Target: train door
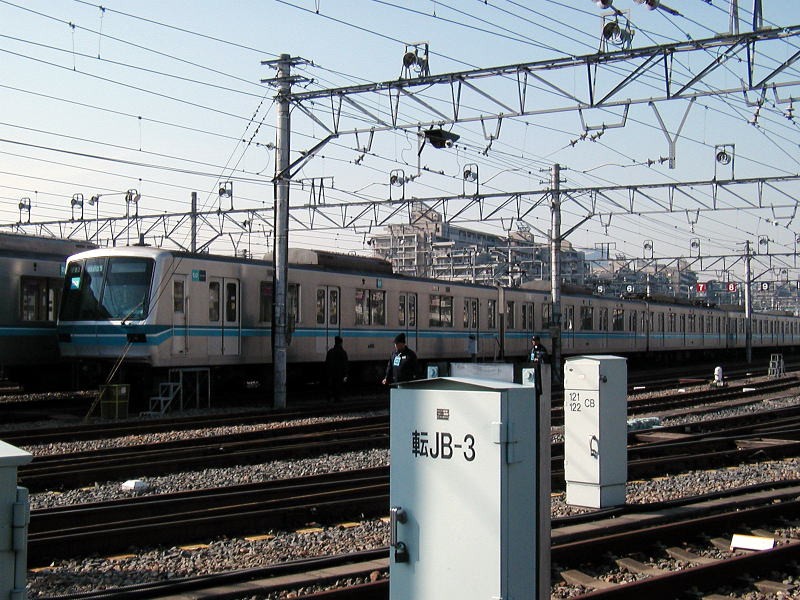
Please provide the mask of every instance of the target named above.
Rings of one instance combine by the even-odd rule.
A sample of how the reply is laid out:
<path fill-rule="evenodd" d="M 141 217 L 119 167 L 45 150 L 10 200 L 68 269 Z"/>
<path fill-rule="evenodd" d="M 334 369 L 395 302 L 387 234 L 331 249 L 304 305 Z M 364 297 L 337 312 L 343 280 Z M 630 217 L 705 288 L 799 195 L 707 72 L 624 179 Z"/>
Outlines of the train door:
<path fill-rule="evenodd" d="M 209 356 L 221 356 L 223 343 L 222 338 L 223 333 L 221 308 L 222 282 L 222 278 L 210 277 L 208 287 L 208 324 L 209 326 L 207 338 L 208 342 L 208 352 Z"/>
<path fill-rule="evenodd" d="M 316 322 L 319 332 L 316 337 L 317 353 L 325 354 L 329 348 L 333 347 L 334 343 L 334 337 L 340 335 L 341 331 L 340 316 L 340 288 L 333 286 L 318 286 L 316 294 Z"/>
<path fill-rule="evenodd" d="M 398 319 L 398 323 L 400 330 L 406 334 L 407 344 L 418 351 L 417 327 L 417 293 L 406 293 L 402 292 L 399 294 Z"/>
<path fill-rule="evenodd" d="M 223 278 L 224 307 L 223 316 L 222 355 L 239 355 L 240 351 L 240 313 L 239 298 L 240 284 L 238 279 Z"/>
<path fill-rule="evenodd" d="M 182 355 L 187 353 L 188 349 L 188 334 L 186 312 L 186 275 L 178 274 L 172 275 L 172 300 L 173 304 L 172 319 L 172 355 Z"/>

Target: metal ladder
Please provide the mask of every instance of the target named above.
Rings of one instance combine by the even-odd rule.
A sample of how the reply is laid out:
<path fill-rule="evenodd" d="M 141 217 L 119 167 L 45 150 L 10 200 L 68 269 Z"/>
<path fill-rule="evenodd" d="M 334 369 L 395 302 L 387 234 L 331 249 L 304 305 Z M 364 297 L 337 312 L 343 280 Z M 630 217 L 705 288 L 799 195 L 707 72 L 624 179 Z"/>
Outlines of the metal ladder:
<path fill-rule="evenodd" d="M 169 381 L 159 383 L 159 394 L 156 396 L 151 396 L 149 400 L 149 411 L 143 414 L 150 415 L 164 415 L 169 409 L 175 399 L 181 393 L 181 383 Z"/>
<path fill-rule="evenodd" d="M 785 375 L 784 363 L 783 354 L 771 354 L 768 373 L 768 377 L 779 377 Z"/>

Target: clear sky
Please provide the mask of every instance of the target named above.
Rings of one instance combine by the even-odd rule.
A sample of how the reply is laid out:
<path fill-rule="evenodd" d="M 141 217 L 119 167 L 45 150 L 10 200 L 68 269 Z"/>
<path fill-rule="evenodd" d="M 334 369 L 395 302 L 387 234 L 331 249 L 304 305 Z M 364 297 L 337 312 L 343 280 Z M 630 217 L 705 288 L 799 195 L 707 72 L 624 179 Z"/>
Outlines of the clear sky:
<path fill-rule="evenodd" d="M 83 194 L 85 218 L 123 216 L 126 212 L 125 192 L 137 189 L 139 214 L 188 211 L 191 191 L 198 191 L 200 208 L 218 208 L 220 182 L 233 181 L 235 209 L 272 207 L 276 113 L 273 88 L 259 82 L 275 75 L 273 69 L 260 63 L 285 53 L 307 60 L 293 71 L 304 79 L 293 90 L 317 90 L 398 79 L 407 46 L 428 43 L 430 74 L 590 55 L 599 51 L 601 26 L 613 17 L 591 0 L 274 0 L 248 1 L 109 0 L 102 4 L 81 0 L 0 0 L 0 74 L 0 223 L 7 225 L 29 217 L 17 207 L 23 198 L 31 199 L 31 223 L 81 217 L 71 198 Z M 701 97 L 690 108 L 687 100 L 657 103 L 657 111 L 645 103 L 631 105 L 624 127 L 585 131 L 583 125 L 621 122 L 621 111 L 572 111 L 504 120 L 498 137 L 489 144 L 486 135 L 496 133 L 496 121 L 457 124 L 460 141 L 450 150 L 419 149 L 417 131 L 377 131 L 370 144 L 366 135 L 341 137 L 328 144 L 296 174 L 291 196 L 293 206 L 311 202 L 310 182 L 324 181 L 326 203 L 390 199 L 389 174 L 398 169 L 415 176 L 405 189 L 406 197 L 456 196 L 466 190 L 461 175 L 466 164 L 479 164 L 481 192 L 544 191 L 552 163 L 563 165 L 563 188 L 698 181 L 731 176 L 713 157 L 720 144 L 733 148 L 736 178 L 797 175 L 800 134 L 788 99 L 800 91 L 791 85 L 767 93 L 759 109 L 757 92 Z M 742 199 L 719 197 L 719 213 L 692 214 L 695 199 L 682 197 L 679 212 L 657 215 L 593 217 L 569 235 L 578 248 L 606 244 L 629 256 L 642 256 L 643 240 L 653 240 L 654 256 L 688 256 L 690 240 L 698 239 L 705 254 L 740 254 L 743 242 L 767 236 L 773 252 L 793 252 L 799 217 L 792 210 L 771 208 L 772 201 L 793 202 L 797 186 L 789 183 L 776 192 L 767 187 L 762 211 L 734 210 Z M 631 0 L 615 0 L 620 24 L 633 30 L 632 48 L 712 37 L 729 31 L 728 0 L 668 0 L 666 5 L 682 14 L 650 9 Z M 366 219 L 347 229 L 306 231 L 308 220 L 298 213 L 290 234 L 290 244 L 363 252 L 370 233 Z M 292 111 L 292 159 L 315 145 L 326 133 L 306 112 Z M 800 36 L 757 46 L 758 67 L 765 74 L 800 50 Z M 800 26 L 800 4 L 794 0 L 763 0 L 765 27 Z M 250 236 L 224 236 L 213 248 L 228 253 L 233 244 L 260 256 L 268 247 L 269 222 L 257 222 Z M 670 68 L 691 78 L 715 59 L 715 50 L 675 59 Z M 738 88 L 744 69 L 730 64 L 707 79 L 706 90 Z M 573 68 L 553 76 L 563 90 L 582 95 L 587 73 Z M 584 218 L 590 199 L 564 198 L 564 229 Z M 632 97 L 646 98 L 660 94 L 658 68 L 626 92 Z M 686 120 L 676 142 L 676 169 L 662 162 L 669 149 L 658 115 L 674 137 L 685 113 Z M 538 230 L 547 228 L 547 204 L 534 209 L 522 225 Z M 474 213 L 468 226 L 498 233 L 520 223 L 482 222 Z M 419 105 L 407 100 L 401 107 L 405 119 L 435 120 Z M 562 108 L 570 105 L 539 84 L 528 93 Z M 742 32 L 751 30 L 753 0 L 739 0 Z M 434 104 L 451 93 L 449 88 L 419 90 L 418 97 Z M 630 200 L 622 193 L 597 202 L 600 212 Z M 385 118 L 390 109 L 386 98 L 364 106 Z M 507 98 L 503 83 L 489 82 L 484 89 Z M 305 107 L 325 123 L 324 102 Z M 800 80 L 795 64 L 781 74 L 783 81 Z M 618 67 L 617 76 L 636 68 L 634 63 Z M 504 111 L 483 99 L 481 106 L 499 112 Z M 88 199 L 97 194 L 100 203 L 89 207 Z M 465 105 L 479 101 L 465 95 Z"/>

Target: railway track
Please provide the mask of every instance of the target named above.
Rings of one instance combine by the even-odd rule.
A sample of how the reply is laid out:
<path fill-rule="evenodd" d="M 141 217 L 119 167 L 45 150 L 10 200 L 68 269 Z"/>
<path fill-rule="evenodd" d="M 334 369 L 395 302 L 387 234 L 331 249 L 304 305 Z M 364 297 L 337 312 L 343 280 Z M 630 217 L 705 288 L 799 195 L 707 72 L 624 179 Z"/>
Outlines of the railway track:
<path fill-rule="evenodd" d="M 768 573 L 800 556 L 800 539 L 778 539 L 776 548 L 764 552 L 745 554 L 730 550 L 731 534 L 738 533 L 772 536 L 771 529 L 776 523 L 780 527 L 800 522 L 800 482 L 792 481 L 772 489 L 756 489 L 724 499 L 700 498 L 690 504 L 668 510 L 644 513 L 633 518 L 595 521 L 587 527 L 583 525 L 561 528 L 553 532 L 551 555 L 555 568 L 566 582 L 594 591 L 580 597 L 595 598 L 641 598 L 653 593 L 655 597 L 681 598 L 691 587 L 713 591 L 716 586 L 729 583 L 748 571 L 754 578 L 759 573 Z M 655 566 L 665 555 L 695 566 L 676 570 L 666 570 Z M 647 578 L 632 583 L 614 584 L 614 568 Z M 586 574 L 590 568 L 596 572 L 605 570 L 599 563 L 610 564 L 614 567 L 603 576 Z M 709 558 L 706 554 L 720 554 L 721 558 Z"/>
<path fill-rule="evenodd" d="M 629 397 L 627 404 L 627 412 L 629 417 L 645 415 L 666 414 L 686 408 L 703 404 L 716 405 L 709 406 L 708 410 L 719 410 L 719 403 L 726 402 L 735 402 L 748 398 L 755 398 L 764 394 L 778 393 L 797 387 L 800 382 L 795 376 L 752 384 L 730 384 L 726 387 L 714 388 L 710 387 L 683 392 L 675 392 L 668 396 L 649 397 L 645 398 Z M 554 403 L 551 415 L 551 425 L 556 426 L 564 426 L 563 405 Z"/>
<path fill-rule="evenodd" d="M 62 455 L 39 456 L 18 470 L 20 483 L 34 492 L 50 489 L 61 489 L 66 485 L 77 487 L 98 481 L 123 479 L 168 473 L 176 471 L 259 463 L 271 460 L 316 455 L 328 452 L 343 452 L 362 448 L 384 447 L 388 445 L 388 418 L 384 417 L 364 417 L 268 430 L 137 446 Z"/>
<path fill-rule="evenodd" d="M 334 405 L 326 404 L 315 404 L 287 410 L 256 409 L 230 414 L 211 414 L 137 420 L 107 423 L 85 423 L 33 429 L 1 432 L 0 437 L 6 442 L 19 446 L 89 440 L 172 431 L 183 431 L 197 429 L 264 423 L 279 423 L 287 421 L 320 417 L 329 417 L 354 412 L 376 411 L 388 409 L 388 398 L 384 397 L 362 400 L 356 400 Z"/>
<path fill-rule="evenodd" d="M 262 534 L 272 529 L 292 529 L 314 520 L 331 521 L 384 516 L 389 502 L 388 468 L 383 468 L 313 476 L 295 479 L 138 498 L 87 505 L 33 511 L 29 528 L 28 566 L 43 566 L 54 560 L 73 556 L 78 547 L 83 555 L 119 552 L 131 547 L 204 541 L 221 534 L 228 535 Z"/>
<path fill-rule="evenodd" d="M 21 467 L 19 473 L 21 483 L 33 492 L 92 484 L 97 481 L 115 480 L 163 474 L 184 470 L 258 463 L 270 460 L 366 448 L 382 448 L 388 446 L 388 416 L 371 416 L 227 435 L 60 455 L 37 456 L 31 464 Z M 777 416 L 766 412 L 722 436 L 729 423 L 705 421 L 705 432 L 692 435 L 661 429 L 631 433 L 628 441 L 637 443 L 629 449 L 629 472 L 631 477 L 643 477 L 663 469 L 664 456 L 672 457 L 672 468 L 693 468 L 699 465 L 703 453 L 706 466 L 715 466 L 734 459 L 748 460 L 751 455 L 779 457 L 795 452 L 797 423 L 791 416 L 793 409 L 786 409 Z M 563 444 L 553 444 L 553 489 L 563 489 Z M 785 419 L 771 428 L 759 423 L 759 419 L 776 419 Z M 703 439 L 713 432 L 717 439 L 709 442 Z M 767 435 L 777 438 L 765 441 L 761 438 Z"/>
<path fill-rule="evenodd" d="M 42 564 L 54 559 L 67 557 L 78 547 L 87 553 L 123 551 L 131 544 L 188 543 L 210 538 L 216 535 L 246 533 L 256 527 L 263 529 L 320 518 L 324 514 L 329 518 L 338 513 L 344 519 L 366 514 L 379 514 L 388 504 L 388 467 L 377 469 L 240 486 L 152 496 L 102 503 L 33 511 L 31 520 L 29 558 L 30 564 Z M 708 435 L 694 435 L 684 441 L 643 443 L 629 448 L 628 474 L 630 480 L 678 473 L 700 468 L 722 467 L 745 462 L 800 455 L 800 418 L 795 414 L 793 429 L 783 422 L 776 427 L 785 438 L 765 438 L 756 423 L 747 436 L 737 429 L 735 436 L 726 436 L 713 431 Z M 555 445 L 551 468 L 553 490 L 564 490 L 563 456 L 559 456 Z M 296 498 L 300 504 L 287 503 L 289 498 Z"/>
<path fill-rule="evenodd" d="M 770 524 L 775 522 L 800 521 L 800 480 L 777 485 L 770 484 L 651 505 L 631 505 L 575 518 L 554 519 L 553 524 L 551 555 L 555 574 L 590 591 L 578 597 L 639 599 L 651 593 L 652 597 L 679 598 L 689 588 L 708 590 L 727 583 L 746 572 L 753 576 L 774 571 L 777 566 L 800 558 L 800 541 L 783 539 L 775 549 L 757 553 L 728 552 L 728 556 L 713 560 L 703 556 L 697 545 L 725 545 L 718 538 L 743 529 L 742 523 Z M 384 577 L 388 567 L 388 548 L 380 548 L 371 551 L 299 561 L 269 567 L 145 584 L 114 590 L 114 598 L 176 598 L 180 597 L 229 598 L 329 585 L 337 580 L 351 579 L 376 580 L 357 590 L 326 591 L 325 598 L 351 591 L 366 598 L 388 598 L 388 585 Z M 587 573 L 587 566 L 610 554 L 621 568 L 637 571 L 647 579 L 618 585 Z M 694 566 L 675 571 L 664 571 L 642 563 L 640 554 L 644 552 L 674 556 Z M 63 599 L 108 597 L 106 592 L 58 597 Z M 754 528 L 744 526 L 745 530 L 752 533 Z"/>
<path fill-rule="evenodd" d="M 784 409 L 776 411 L 769 416 L 764 416 L 759 412 L 757 420 L 753 414 L 746 417 L 738 417 L 738 422 L 733 419 L 719 419 L 720 424 L 724 423 L 730 431 L 726 432 L 726 436 L 740 440 L 740 450 L 739 458 L 733 461 L 741 460 L 741 457 L 760 458 L 765 457 L 768 452 L 776 451 L 794 455 L 800 454 L 796 446 L 796 439 L 800 438 L 798 434 L 797 415 L 790 409 Z M 646 432 L 636 432 L 631 434 L 634 445 L 631 449 L 632 464 L 638 459 L 635 452 L 642 452 L 641 456 L 645 460 L 655 460 L 660 451 L 659 446 L 671 446 L 676 449 L 684 442 L 691 442 L 695 444 L 704 443 L 703 436 L 716 430 L 716 436 L 720 438 L 718 426 L 709 426 L 712 421 L 702 421 L 698 424 L 684 425 L 682 430 L 677 430 L 669 432 L 661 430 Z M 348 573 L 352 575 L 341 575 L 344 578 L 368 581 L 372 579 L 378 580 L 357 590 L 348 587 L 347 598 L 359 597 L 358 594 L 365 594 L 364 597 L 386 597 L 385 581 L 381 579 L 384 573 L 377 564 L 366 560 L 361 571 L 357 561 L 344 558 L 341 567 L 330 567 L 335 569 L 343 569 L 341 573 Z M 71 521 L 76 535 L 80 527 L 85 527 L 81 535 L 91 535 L 93 527 L 95 532 L 118 527 L 123 519 L 113 514 L 109 507 L 104 507 L 101 512 L 106 510 L 105 516 L 93 525 L 89 523 L 92 519 L 87 519 L 87 524 L 79 525 L 80 521 L 73 512 Z M 323 490 L 318 497 L 310 493 L 304 495 L 310 499 L 305 509 L 297 508 L 293 517 L 287 518 L 287 523 L 298 522 L 315 520 L 321 518 L 317 504 L 326 505 Z M 299 587 L 307 587 L 302 581 L 311 581 L 315 580 L 328 582 L 332 572 L 321 566 L 322 563 L 317 563 L 318 569 L 315 569 L 315 573 L 308 576 L 308 580 L 303 579 L 304 575 L 297 572 L 291 575 L 292 585 Z M 331 507 L 330 518 L 346 516 L 347 512 L 338 512 L 339 508 L 357 509 L 358 503 L 358 494 L 354 492 L 354 496 L 350 498 L 349 507 Z M 613 514 L 610 513 L 604 516 L 613 517 L 614 523 L 619 524 L 625 521 L 636 522 L 642 520 L 633 517 L 631 513 L 617 512 Z M 43 532 L 47 536 L 47 531 L 65 533 L 59 526 L 52 524 L 56 522 L 52 520 L 50 525 L 42 528 L 36 535 Z M 205 515 L 207 524 L 213 519 L 209 516 L 214 513 L 222 514 L 229 509 L 225 507 L 218 509 L 209 507 Z M 384 511 L 388 503 L 388 496 L 382 499 L 376 499 L 376 514 Z M 141 509 L 146 512 L 130 513 L 134 520 L 148 519 L 146 509 Z M 63 511 L 65 515 L 76 509 L 87 508 L 91 510 L 91 504 L 84 507 L 72 507 L 68 509 L 49 509 L 54 512 Z M 66 540 L 53 541 L 50 545 L 55 548 L 57 544 L 64 544 L 66 548 L 77 542 Z M 196 521 L 198 513 L 193 515 L 188 510 L 183 513 L 188 522 Z M 230 578 L 223 586 L 229 590 L 238 585 L 250 585 L 244 583 L 235 585 Z M 384 484 L 380 479 L 380 473 L 373 482 L 377 491 Z M 271 518 L 275 518 L 275 523 L 280 522 L 280 507 L 276 506 L 275 512 Z M 659 513 L 663 515 L 676 512 L 667 510 L 660 504 L 657 508 Z M 716 456 L 718 460 L 722 453 L 718 450 L 712 450 L 705 453 L 707 455 Z M 245 507 L 244 513 L 246 514 L 247 501 L 242 499 L 238 503 L 235 499 L 231 504 L 235 505 L 239 504 Z M 105 535 L 105 539 L 116 538 L 124 541 L 125 535 Z M 163 591 L 166 595 L 140 595 L 134 597 L 166 597 L 170 594 Z M 166 518 L 171 519 L 182 518 L 179 511 Z M 655 456 L 649 458 L 643 455 L 649 450 L 638 450 L 648 448 Z M 325 597 L 330 598 L 341 592 L 329 591 Z M 34 520 L 32 520 L 32 534 L 38 525 L 33 525 L 38 511 L 34 511 Z M 780 414 L 782 420 L 774 423 L 772 417 Z M 168 536 L 168 544 L 175 544 L 175 537 Z M 595 512 L 590 519 L 596 519 L 604 515 Z M 203 500 L 196 500 L 197 504 L 202 512 Z M 769 497 L 775 499 L 777 494 L 773 491 L 768 493 Z M 142 535 L 147 540 L 149 535 L 144 527 Z M 581 521 L 572 519 L 571 526 L 575 526 Z M 114 597 L 133 597 L 135 596 L 120 596 L 115 589 Z M 774 444 L 775 437 L 782 440 L 780 444 Z M 255 500 L 255 504 L 264 504 L 264 500 Z M 216 596 L 203 593 L 204 597 L 211 598 Z M 186 495 L 182 500 L 186 502 L 191 502 Z M 144 500 L 146 498 L 137 498 L 134 503 Z M 156 512 L 163 511 L 167 514 L 164 508 L 159 508 Z M 670 432 L 675 437 L 664 436 Z M 747 423 L 747 419 L 756 421 L 753 423 Z M 664 472 L 663 463 L 659 474 Z M 209 490 L 208 494 L 214 494 L 217 492 Z M 278 583 L 274 579 L 271 583 L 274 585 Z M 91 597 L 84 594 L 80 596 L 86 598 Z M 735 501 L 741 506 L 742 500 Z M 773 440 L 763 440 L 769 436 Z M 674 409 L 679 412 L 687 409 Z M 290 495 L 303 495 L 290 492 Z M 41 542 L 46 547 L 48 542 Z M 155 519 L 152 524 L 157 527 Z M 631 479 L 636 476 L 632 472 Z M 231 519 L 237 519 L 234 514 Z M 368 594 L 379 594 L 376 596 L 372 596 Z M 307 511 L 303 517 L 303 510 Z M 178 500 L 175 505 L 181 504 Z M 38 522 L 43 523 L 47 521 L 43 520 Z M 744 429 L 746 424 L 749 429 Z M 763 423 L 757 421 L 763 419 Z M 735 456 L 732 452 L 729 456 Z M 590 517 L 582 517 L 588 520 Z M 139 593 L 145 593 L 142 589 Z M 749 435 L 749 439 L 744 439 Z M 555 458 L 556 463 L 559 458 Z"/>

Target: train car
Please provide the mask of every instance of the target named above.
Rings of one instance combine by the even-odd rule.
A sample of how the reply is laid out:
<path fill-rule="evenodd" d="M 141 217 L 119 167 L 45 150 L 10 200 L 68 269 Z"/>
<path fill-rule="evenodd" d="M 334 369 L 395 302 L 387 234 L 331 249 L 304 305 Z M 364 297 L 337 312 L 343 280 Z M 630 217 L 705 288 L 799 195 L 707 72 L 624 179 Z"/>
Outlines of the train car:
<path fill-rule="evenodd" d="M 59 362 L 59 357 L 55 329 L 67 257 L 95 246 L 87 242 L 7 233 L 0 233 L 0 281 L 4 292 L 0 297 L 0 376 L 25 384 L 29 388 L 44 381 L 42 367 L 54 368 Z"/>
<path fill-rule="evenodd" d="M 271 374 L 272 261 L 187 253 L 143 246 L 89 250 L 71 257 L 67 265 L 58 332 L 62 355 L 110 370 L 113 362 L 120 361 L 129 381 L 164 380 L 166 370 L 208 367 L 237 380 L 268 379 Z M 553 308 L 548 290 L 534 284 L 512 289 L 395 275 L 386 261 L 315 251 L 291 250 L 287 302 L 289 341 L 287 355 L 289 377 L 307 382 L 320 381 L 325 354 L 337 335 L 342 337 L 355 373 L 366 380 L 379 381 L 395 335 L 402 331 L 423 363 L 468 360 L 525 361 L 532 333 L 539 333 L 548 347 Z M 693 305 L 672 299 L 600 297 L 565 285 L 561 301 L 561 343 L 563 354 L 610 353 L 651 360 L 744 347 L 743 314 L 739 309 Z M 759 313 L 754 319 L 753 345 L 767 347 L 795 346 L 798 338 L 798 318 L 788 315 Z"/>

